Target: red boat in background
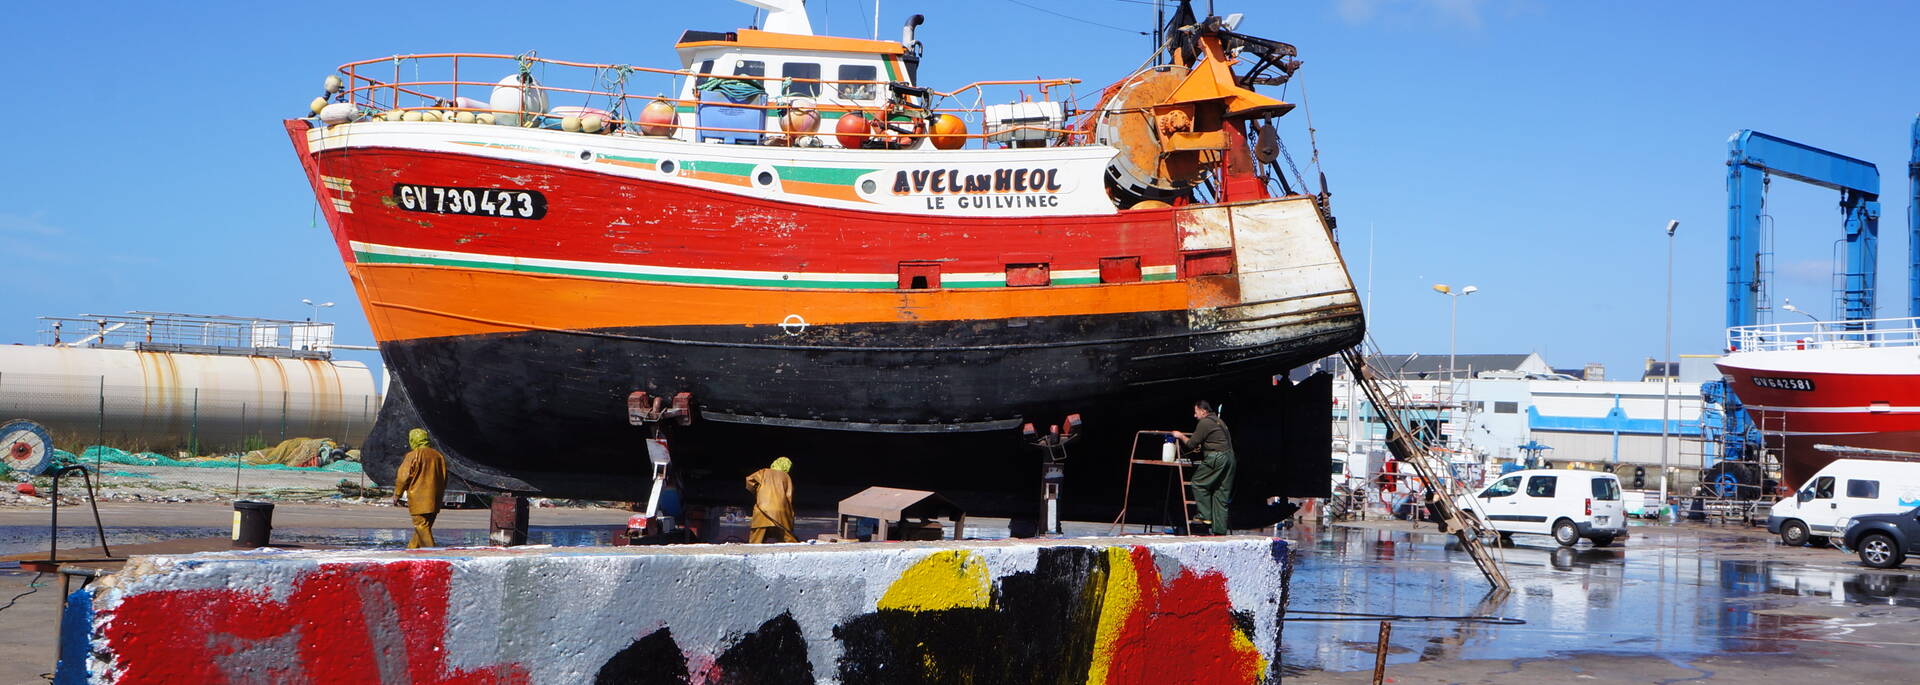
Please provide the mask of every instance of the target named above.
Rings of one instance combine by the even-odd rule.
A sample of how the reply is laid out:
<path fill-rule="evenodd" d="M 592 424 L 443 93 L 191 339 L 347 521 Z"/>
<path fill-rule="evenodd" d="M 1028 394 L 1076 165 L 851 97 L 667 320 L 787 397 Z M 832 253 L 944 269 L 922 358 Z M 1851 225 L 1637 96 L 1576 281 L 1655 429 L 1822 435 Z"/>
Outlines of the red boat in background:
<path fill-rule="evenodd" d="M 1820 322 L 1816 321 L 1736 327 L 1728 330 L 1728 349 L 1734 350 L 1716 364 L 1732 381 L 1735 391 L 1762 430 L 1783 436 L 1783 483 L 1794 488 L 1842 454 L 1815 445 L 1920 452 L 1920 318 Z"/>

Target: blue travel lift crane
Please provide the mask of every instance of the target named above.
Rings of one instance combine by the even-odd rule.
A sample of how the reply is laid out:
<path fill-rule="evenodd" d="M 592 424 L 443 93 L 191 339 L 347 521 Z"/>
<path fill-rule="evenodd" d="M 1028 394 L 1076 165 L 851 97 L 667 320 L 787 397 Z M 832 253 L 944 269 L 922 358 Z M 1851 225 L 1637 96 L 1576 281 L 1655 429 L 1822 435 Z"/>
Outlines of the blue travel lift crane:
<path fill-rule="evenodd" d="M 1869 162 L 1751 130 L 1743 130 L 1730 137 L 1727 182 L 1729 201 L 1726 324 L 1729 328 L 1759 324 L 1766 275 L 1761 267 L 1766 188 L 1774 176 L 1839 191 L 1847 262 L 1834 294 L 1837 314 L 1846 322 L 1874 319 L 1880 183 L 1878 168 Z M 1758 486 L 1763 473 L 1730 473 L 1730 466 L 1760 461 L 1761 435 L 1730 386 L 1720 380 L 1702 384 L 1704 436 L 1712 462 L 1732 462 L 1712 470 L 1717 493 L 1724 497 L 1741 496 L 1739 485 Z M 1911 275 L 1910 288 L 1915 315 L 1920 315 L 1920 269 Z M 1909 175 L 1916 199 L 1920 199 L 1920 167 L 1910 163 Z M 1917 118 L 1913 130 L 1915 162 L 1920 165 L 1920 122 Z M 1910 231 L 1920 239 L 1920 217 L 1910 205 L 1909 216 Z M 1910 240 L 1910 256 L 1920 265 L 1920 240 Z"/>

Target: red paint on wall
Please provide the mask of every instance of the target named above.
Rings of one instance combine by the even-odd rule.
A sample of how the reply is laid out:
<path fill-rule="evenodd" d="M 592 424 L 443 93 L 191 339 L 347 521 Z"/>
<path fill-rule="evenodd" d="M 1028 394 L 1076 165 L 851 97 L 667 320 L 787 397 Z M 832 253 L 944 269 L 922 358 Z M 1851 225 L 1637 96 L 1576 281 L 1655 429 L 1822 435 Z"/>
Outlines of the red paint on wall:
<path fill-rule="evenodd" d="M 132 594 L 103 616 L 102 634 L 121 682 L 160 683 L 375 683 L 404 680 L 415 684 L 526 683 L 529 675 L 517 664 L 496 665 L 474 670 L 456 670 L 447 665 L 445 644 L 451 567 L 447 562 L 422 560 L 384 564 L 327 564 L 297 580 L 285 602 L 274 601 L 267 592 L 228 589 L 157 591 Z"/>
<path fill-rule="evenodd" d="M 1115 645 L 1107 685 L 1152 685 L 1252 683 L 1259 677 L 1260 657 L 1249 641 L 1236 639 L 1225 575 L 1213 570 L 1198 575 L 1185 568 L 1169 582 L 1163 582 L 1150 549 L 1138 545 L 1130 551 L 1140 596 Z"/>

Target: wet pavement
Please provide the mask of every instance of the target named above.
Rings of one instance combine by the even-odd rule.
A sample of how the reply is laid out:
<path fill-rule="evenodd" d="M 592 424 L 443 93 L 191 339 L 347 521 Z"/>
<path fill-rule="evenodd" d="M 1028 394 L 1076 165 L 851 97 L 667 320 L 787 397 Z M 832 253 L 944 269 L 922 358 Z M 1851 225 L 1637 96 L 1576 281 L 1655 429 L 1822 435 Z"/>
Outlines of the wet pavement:
<path fill-rule="evenodd" d="M 1517 546 L 1499 548 L 1514 590 L 1504 598 L 1491 595 L 1477 569 L 1450 536 L 1404 530 L 1325 526 L 1293 530 L 1297 556 L 1289 609 L 1427 616 L 1497 616 L 1525 621 L 1517 626 L 1453 621 L 1397 621 L 1393 627 L 1387 659 L 1390 675 L 1410 664 L 1486 660 L 1499 665 L 1580 654 L 1604 664 L 1608 657 L 1649 657 L 1679 666 L 1690 658 L 1711 655 L 1789 655 L 1811 644 L 1844 643 L 1900 648 L 1909 667 L 1920 659 L 1920 580 L 1906 570 L 1882 571 L 1861 566 L 1850 554 L 1834 549 L 1788 549 L 1751 531 L 1658 527 L 1637 528 L 1634 537 L 1608 548 L 1560 548 L 1543 536 L 1517 536 Z M 1293 681 L 1312 682 L 1325 671 L 1371 671 L 1379 629 L 1377 621 L 1327 622 L 1288 620 L 1284 635 L 1284 669 Z M 1651 682 L 1665 679 L 1611 678 L 1586 669 L 1581 678 L 1610 682 Z M 1479 682 L 1475 673 L 1436 674 L 1434 682 Z M 1868 640 L 1863 629 L 1877 627 L 1882 634 Z M 1316 618 L 1296 612 L 1289 619 Z"/>

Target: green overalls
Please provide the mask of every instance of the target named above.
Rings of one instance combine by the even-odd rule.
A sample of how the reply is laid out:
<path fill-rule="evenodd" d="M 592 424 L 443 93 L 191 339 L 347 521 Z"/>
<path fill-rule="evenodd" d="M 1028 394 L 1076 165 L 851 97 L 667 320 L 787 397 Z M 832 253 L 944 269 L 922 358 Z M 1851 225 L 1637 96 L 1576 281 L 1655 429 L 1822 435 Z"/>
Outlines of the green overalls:
<path fill-rule="evenodd" d="M 1194 431 L 1185 440 L 1186 452 L 1198 454 L 1199 465 L 1195 468 L 1191 476 L 1199 517 L 1211 522 L 1211 534 L 1224 535 L 1228 532 L 1228 506 L 1230 502 L 1236 462 L 1227 428 L 1217 417 L 1212 415 L 1199 419 Z"/>

